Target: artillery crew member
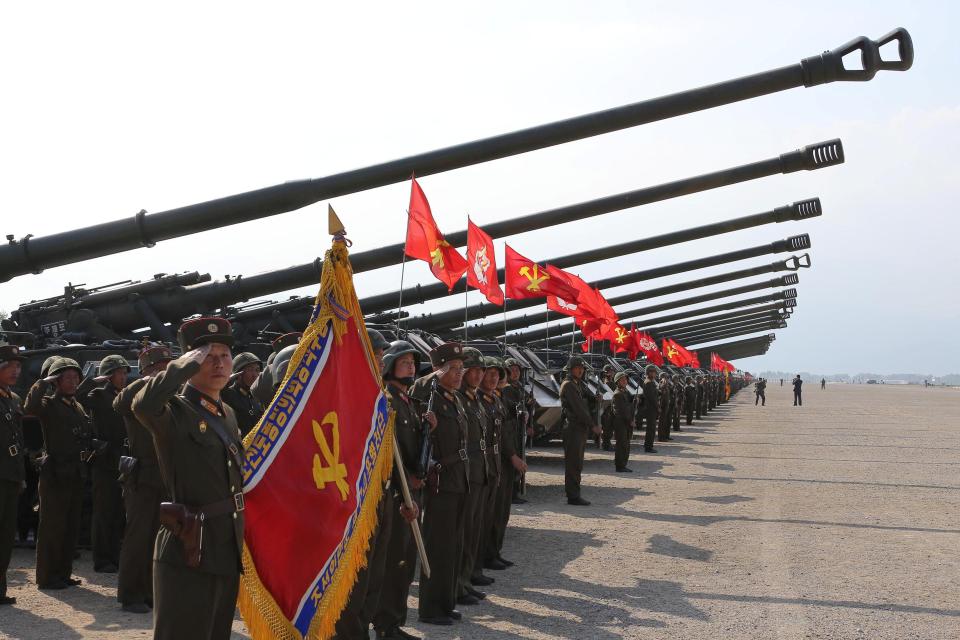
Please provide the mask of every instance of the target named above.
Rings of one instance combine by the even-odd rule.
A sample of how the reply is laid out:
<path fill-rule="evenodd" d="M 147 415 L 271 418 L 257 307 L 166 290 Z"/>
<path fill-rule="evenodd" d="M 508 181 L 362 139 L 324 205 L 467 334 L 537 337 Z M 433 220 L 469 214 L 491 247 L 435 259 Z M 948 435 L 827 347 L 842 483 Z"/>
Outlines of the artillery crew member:
<path fill-rule="evenodd" d="M 686 425 L 692 425 L 696 402 L 697 389 L 694 383 L 692 376 L 686 376 L 685 385 L 683 393 L 684 401 L 684 406 L 686 417 Z"/>
<path fill-rule="evenodd" d="M 511 565 L 502 557 L 502 548 L 513 502 L 518 499 L 525 503 L 524 499 L 514 496 L 515 487 L 520 483 L 515 481 L 523 476 L 527 468 L 524 458 L 524 447 L 527 436 L 527 409 L 526 394 L 521 384 L 522 368 L 518 361 L 509 358 L 504 361 L 504 365 L 508 379 L 499 392 L 506 414 L 500 437 L 501 476 L 495 508 L 495 515 L 492 527 L 494 540 L 488 551 L 487 561 L 494 557 L 504 564 Z"/>
<path fill-rule="evenodd" d="M 244 522 L 242 484 L 242 447 L 234 410 L 221 402 L 220 393 L 229 382 L 232 366 L 230 347 L 234 344 L 229 321 L 221 318 L 206 317 L 189 320 L 181 326 L 177 337 L 184 355 L 149 379 L 135 397 L 132 405 L 135 415 L 153 435 L 166 487 L 173 502 L 162 504 L 154 561 L 154 638 L 163 639 L 201 638 L 213 640 L 230 638 L 239 584 Z"/>
<path fill-rule="evenodd" d="M 18 498 L 25 484 L 24 441 L 22 426 L 23 411 L 20 399 L 12 390 L 20 374 L 24 357 L 20 355 L 18 346 L 5 344 L 0 346 L 0 605 L 10 605 L 15 603 L 16 599 L 7 595 L 6 574 L 9 564 L 16 534 Z"/>
<path fill-rule="evenodd" d="M 802 386 L 803 382 L 799 373 L 792 382 L 793 387 L 794 401 L 794 406 L 802 405 Z"/>
<path fill-rule="evenodd" d="M 523 461 L 518 457 L 514 461 L 514 453 L 508 457 L 503 455 L 503 450 L 506 445 L 512 453 L 514 448 L 511 444 L 505 445 L 506 439 L 515 440 L 514 426 L 509 421 L 507 408 L 503 401 L 500 389 L 501 382 L 507 377 L 507 371 L 498 358 L 485 357 L 486 370 L 481 385 L 481 403 L 488 415 L 490 427 L 485 451 L 488 458 L 488 468 L 496 472 L 486 501 L 479 559 L 485 569 L 500 570 L 513 566 L 512 562 L 503 559 L 501 555 L 503 534 L 507 523 L 499 518 L 509 518 L 510 495 L 506 494 L 507 508 L 505 514 L 503 509 L 505 468 L 515 465 L 520 469 L 524 468 Z M 513 478 L 511 473 L 510 480 L 511 488 Z"/>
<path fill-rule="evenodd" d="M 658 388 L 659 396 L 658 421 L 658 441 L 671 441 L 670 432 L 673 409 L 671 399 L 671 386 L 668 373 L 662 371 Z"/>
<path fill-rule="evenodd" d="M 410 397 L 407 392 L 413 384 L 420 365 L 420 353 L 407 341 L 394 341 L 385 351 L 382 361 L 382 376 L 387 385 L 391 409 L 395 412 L 395 438 L 404 469 L 394 469 L 390 490 L 393 503 L 399 505 L 400 514 L 413 520 L 417 513 L 407 514 L 402 502 L 399 473 L 405 473 L 412 498 L 418 506 L 421 502 L 421 491 L 424 485 L 425 470 L 420 468 L 420 456 L 424 439 L 424 426 L 431 424 L 421 418 L 421 404 Z M 407 601 L 417 562 L 417 549 L 408 523 L 393 519 L 389 532 L 381 531 L 377 543 L 386 543 L 383 577 L 372 619 L 378 638 L 384 640 L 408 640 L 417 637 L 402 630 L 407 620 Z M 436 425 L 436 418 L 431 415 L 432 425 Z"/>
<path fill-rule="evenodd" d="M 230 384 L 221 392 L 222 400 L 234 410 L 241 433 L 241 437 L 245 437 L 259 422 L 264 410 L 263 403 L 251 392 L 251 387 L 259 376 L 262 368 L 262 362 L 254 353 L 244 352 L 237 355 L 233 361 L 233 373 Z"/>
<path fill-rule="evenodd" d="M 466 501 L 464 547 L 461 562 L 457 604 L 474 605 L 480 602 L 479 592 L 472 588 L 471 580 L 483 585 L 490 584 L 492 580 L 479 576 L 482 572 L 482 561 L 477 563 L 486 497 L 490 494 L 492 475 L 486 453 L 487 432 L 490 427 L 487 414 L 480 402 L 478 388 L 485 374 L 485 364 L 482 354 L 474 347 L 462 347 L 464 370 L 460 391 L 460 399 L 466 414 L 467 422 L 467 454 L 469 458 L 469 491 Z"/>
<path fill-rule="evenodd" d="M 581 497 L 581 477 L 588 434 L 592 431 L 598 437 L 602 431 L 590 409 L 589 401 L 593 395 L 582 381 L 586 368 L 586 362 L 580 356 L 573 356 L 568 361 L 566 378 L 560 386 L 560 397 L 564 415 L 563 438 L 565 466 L 565 489 L 569 505 L 585 506 L 591 503 Z"/>
<path fill-rule="evenodd" d="M 654 449 L 654 443 L 657 433 L 657 423 L 659 404 L 659 394 L 658 385 L 656 381 L 659 369 L 656 366 L 651 364 L 645 368 L 646 379 L 643 385 L 643 403 L 642 408 L 645 426 L 644 451 L 650 453 L 656 453 L 656 449 Z"/>
<path fill-rule="evenodd" d="M 103 573 L 117 573 L 120 561 L 120 545 L 124 522 L 121 487 L 118 478 L 118 467 L 125 444 L 126 434 L 123 419 L 114 408 L 114 400 L 127 383 L 127 378 L 131 369 L 127 361 L 121 355 L 109 355 L 99 363 L 98 376 L 85 379 L 78 388 L 77 397 L 92 417 L 94 438 L 104 443 L 91 464 L 93 508 L 91 534 L 94 570 Z"/>
<path fill-rule="evenodd" d="M 633 407 L 633 401 L 627 388 L 629 380 L 626 372 L 618 372 L 614 378 L 616 389 L 613 395 L 613 422 L 616 440 L 615 459 L 615 468 L 617 472 L 631 472 L 627 465 L 629 459 L 631 439 L 635 424 L 635 413 Z"/>
<path fill-rule="evenodd" d="M 51 365 L 48 377 L 38 380 L 28 392 L 24 409 L 26 414 L 35 416 L 40 420 L 46 456 L 41 470 L 39 487 L 40 501 L 40 519 L 36 566 L 36 582 L 40 589 L 62 589 L 80 584 L 80 580 L 72 577 L 73 562 L 79 535 L 83 484 L 88 464 L 94 456 L 91 420 L 75 397 L 81 376 L 80 366 L 73 359 L 61 358 Z"/>
<path fill-rule="evenodd" d="M 602 449 L 606 451 L 613 451 L 612 440 L 614 433 L 613 409 L 612 403 L 606 407 L 601 415 L 602 439 Z M 608 363 L 603 366 L 602 382 L 613 391 L 616 391 L 615 374 L 614 366 Z"/>
<path fill-rule="evenodd" d="M 672 429 L 675 431 L 681 431 L 681 415 L 683 411 L 684 393 L 684 386 L 680 374 L 673 374 L 671 389 L 672 407 Z"/>
<path fill-rule="evenodd" d="M 502 398 L 505 403 L 508 414 L 508 419 L 514 423 L 514 433 L 516 438 L 513 444 L 513 449 L 522 461 L 525 461 L 526 441 L 533 437 L 534 433 L 530 418 L 533 399 L 523 387 L 523 373 L 525 368 L 520 361 L 508 357 L 504 363 L 508 376 L 507 383 L 502 390 Z M 521 495 L 524 483 L 524 475 L 515 473 L 512 464 L 502 469 L 506 477 L 513 477 L 513 485 L 511 489 L 512 504 L 523 504 L 527 502 Z M 509 518 L 509 509 L 506 517 Z"/>
<path fill-rule="evenodd" d="M 132 406 L 133 399 L 150 377 L 165 369 L 173 357 L 169 348 L 163 345 L 146 347 L 137 357 L 141 377 L 127 385 L 114 399 L 114 408 L 124 421 L 128 445 L 128 455 L 121 459 L 120 470 L 126 516 L 126 523 L 121 550 L 117 597 L 124 611 L 134 613 L 149 613 L 153 605 L 153 547 L 160 526 L 159 521 L 160 503 L 167 499 L 152 435 L 133 413 Z"/>
<path fill-rule="evenodd" d="M 419 593 L 419 620 L 427 624 L 448 625 L 461 618 L 461 613 L 455 609 L 464 537 L 466 498 L 470 489 L 467 448 L 467 417 L 457 392 L 464 376 L 462 345 L 453 342 L 440 345 L 429 352 L 434 373 L 418 381 L 411 394 L 433 409 L 426 415 L 435 417 L 437 424 L 431 434 L 434 462 L 428 474 L 424 508 L 423 535 L 425 547 L 430 550 L 431 576 L 427 577 L 421 574 Z"/>
<path fill-rule="evenodd" d="M 760 404 L 762 400 L 762 406 L 765 406 L 765 394 L 766 380 L 763 378 L 759 378 L 755 384 L 755 394 L 756 396 L 755 405 Z"/>

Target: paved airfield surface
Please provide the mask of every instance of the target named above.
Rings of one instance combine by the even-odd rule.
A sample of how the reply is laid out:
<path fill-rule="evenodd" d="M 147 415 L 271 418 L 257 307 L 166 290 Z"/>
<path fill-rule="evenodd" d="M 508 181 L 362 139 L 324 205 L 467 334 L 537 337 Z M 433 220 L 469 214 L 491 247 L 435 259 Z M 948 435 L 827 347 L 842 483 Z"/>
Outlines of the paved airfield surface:
<path fill-rule="evenodd" d="M 498 580 L 481 606 L 462 607 L 465 621 L 447 629 L 417 626 L 413 609 L 411 628 L 430 638 L 536 639 L 691 638 L 821 638 L 960 639 L 960 390 L 891 386 L 805 385 L 806 406 L 793 408 L 790 388 L 774 381 L 768 389 L 766 407 L 756 407 L 748 390 L 647 456 L 635 437 L 629 474 L 614 474 L 611 453 L 589 449 L 584 476 L 584 496 L 594 504 L 585 508 L 568 507 L 563 498 L 562 450 L 558 447 L 539 448 L 530 454 L 529 504 L 515 508 L 504 554 L 518 564 L 511 570 L 487 573 Z M 0 638 L 149 638 L 150 618 L 120 613 L 115 600 L 116 577 L 93 574 L 87 551 L 77 567 L 85 585 L 63 592 L 38 593 L 33 582 L 33 557 L 28 550 L 17 549 L 10 569 L 11 594 L 19 598 L 16 607 L 0 609 Z M 238 619 L 235 638 L 247 638 Z"/>

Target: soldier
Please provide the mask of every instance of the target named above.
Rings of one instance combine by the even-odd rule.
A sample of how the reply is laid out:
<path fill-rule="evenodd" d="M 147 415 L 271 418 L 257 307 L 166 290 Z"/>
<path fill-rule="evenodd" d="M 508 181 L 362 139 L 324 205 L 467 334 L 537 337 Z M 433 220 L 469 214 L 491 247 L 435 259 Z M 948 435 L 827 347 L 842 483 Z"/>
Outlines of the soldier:
<path fill-rule="evenodd" d="M 825 378 L 822 378 L 821 381 L 821 390 L 824 390 L 826 386 L 826 382 Z M 924 383 L 925 387 L 927 386 L 927 382 L 925 379 Z"/>
<path fill-rule="evenodd" d="M 606 407 L 601 416 L 602 438 L 602 449 L 606 451 L 612 451 L 613 447 L 611 443 L 614 432 L 613 409 L 612 404 Z M 614 367 L 608 363 L 603 366 L 602 382 L 613 391 L 616 388 Z"/>
<path fill-rule="evenodd" d="M 800 374 L 797 374 L 796 378 L 792 382 L 793 387 L 794 401 L 794 406 L 802 406 L 802 386 L 803 382 L 801 379 Z"/>
<path fill-rule="evenodd" d="M 697 390 L 693 380 L 693 377 L 688 375 L 686 378 L 686 383 L 684 389 L 684 404 L 686 416 L 686 424 L 690 426 L 693 422 L 693 418 L 696 402 L 696 398 Z"/>
<path fill-rule="evenodd" d="M 371 329 L 367 329 L 367 333 L 371 344 L 376 362 L 381 363 L 385 350 L 389 348 L 390 344 L 379 331 Z"/>
<path fill-rule="evenodd" d="M 220 393 L 229 382 L 232 366 L 231 347 L 234 341 L 229 321 L 209 316 L 183 322 L 177 336 L 184 355 L 150 378 L 133 399 L 132 407 L 136 417 L 152 433 L 169 497 L 174 501 L 161 505 L 160 528 L 154 552 L 154 638 L 163 640 L 184 638 L 225 639 L 230 637 L 239 585 L 244 522 L 242 484 L 242 447 L 234 410 L 221 402 Z"/>
<path fill-rule="evenodd" d="M 20 374 L 24 357 L 20 355 L 18 346 L 5 344 L 0 346 L 0 605 L 16 604 L 16 598 L 7 595 L 6 573 L 9 565 L 16 532 L 18 497 L 25 485 L 24 439 L 22 429 L 22 409 L 20 399 L 12 390 Z"/>
<path fill-rule="evenodd" d="M 655 453 L 657 452 L 653 445 L 657 434 L 657 423 L 659 403 L 659 395 L 658 385 L 656 381 L 659 370 L 656 365 L 650 364 L 645 368 L 646 379 L 643 385 L 643 403 L 642 408 L 645 425 L 644 451 L 650 453 Z"/>
<path fill-rule="evenodd" d="M 265 409 L 274 397 L 276 388 L 282 383 L 282 375 L 278 379 L 273 365 L 276 358 L 280 353 L 289 347 L 296 347 L 303 334 L 299 332 L 291 332 L 275 338 L 271 343 L 272 352 L 268 357 L 266 363 L 257 379 L 251 386 L 251 391 Z M 292 351 L 288 350 L 290 354 L 287 358 L 287 362 L 292 356 Z"/>
<path fill-rule="evenodd" d="M 82 581 L 71 576 L 79 534 L 83 486 L 88 464 L 93 457 L 92 427 L 89 417 L 75 397 L 81 376 L 80 366 L 73 359 L 61 358 L 51 365 L 48 377 L 38 380 L 29 390 L 24 409 L 26 414 L 35 416 L 40 420 L 46 455 L 40 475 L 40 520 L 37 546 L 36 577 L 38 588 L 56 590 L 78 585 Z"/>
<path fill-rule="evenodd" d="M 560 388 L 560 396 L 564 417 L 563 438 L 565 466 L 565 488 L 568 505 L 586 506 L 591 503 L 581 497 L 581 476 L 588 433 L 592 430 L 594 435 L 600 435 L 603 431 L 590 410 L 589 399 L 593 396 L 582 380 L 586 369 L 586 362 L 580 356 L 571 356 L 566 367 L 567 375 Z"/>
<path fill-rule="evenodd" d="M 485 364 L 482 354 L 475 348 L 463 347 L 463 363 L 465 370 L 460 389 L 460 400 L 466 413 L 468 430 L 467 441 L 467 453 L 470 459 L 469 470 L 469 491 L 466 502 L 464 549 L 461 559 L 457 603 L 464 605 L 477 605 L 481 598 L 472 593 L 471 580 L 482 586 L 491 584 L 493 580 L 482 575 L 482 561 L 478 562 L 480 542 L 486 498 L 490 493 L 493 474 L 489 468 L 489 460 L 486 454 L 487 431 L 490 427 L 487 414 L 480 402 L 478 388 L 485 374 Z"/>
<path fill-rule="evenodd" d="M 523 458 L 524 444 L 528 434 L 532 436 L 532 429 L 526 429 L 527 404 L 526 395 L 521 382 L 522 370 L 520 362 L 508 357 L 504 362 L 508 378 L 505 385 L 501 386 L 500 397 L 507 412 L 500 437 L 501 476 L 495 508 L 495 516 L 492 524 L 493 538 L 486 560 L 496 559 L 508 566 L 512 566 L 512 562 L 505 560 L 502 555 L 503 543 L 512 505 L 515 499 L 520 499 L 522 504 L 527 501 L 512 494 L 519 483 L 514 481 L 522 477 L 528 468 Z"/>
<path fill-rule="evenodd" d="M 265 408 L 259 398 L 252 393 L 251 387 L 259 376 L 262 369 L 262 362 L 254 353 L 244 352 L 237 355 L 233 361 L 233 373 L 230 384 L 221 392 L 222 400 L 234 410 L 243 438 L 258 424 Z"/>
<path fill-rule="evenodd" d="M 627 374 L 621 371 L 614 376 L 614 383 L 616 390 L 613 395 L 613 421 L 616 438 L 615 463 L 615 471 L 620 472 L 633 472 L 626 466 L 629 459 L 631 440 L 635 424 L 633 405 L 633 401 L 627 388 L 629 380 Z"/>
<path fill-rule="evenodd" d="M 164 345 L 147 346 L 137 357 L 141 377 L 127 385 L 114 400 L 114 409 L 123 419 L 128 441 L 128 456 L 121 458 L 120 469 L 126 515 L 126 525 L 121 549 L 117 596 L 124 612 L 148 614 L 153 607 L 153 546 L 160 526 L 159 519 L 160 503 L 167 499 L 152 435 L 133 413 L 132 401 L 150 377 L 165 369 L 173 357 L 169 348 Z"/>
<path fill-rule="evenodd" d="M 672 396 L 674 399 L 674 411 L 673 430 L 677 431 L 681 431 L 681 415 L 683 414 L 684 394 L 684 384 L 680 374 L 674 374 L 673 379 Z"/>
<path fill-rule="evenodd" d="M 421 420 L 421 405 L 406 394 L 414 381 L 420 365 L 420 353 L 407 341 L 394 341 L 385 351 L 382 363 L 382 376 L 387 384 L 390 405 L 395 413 L 396 444 L 403 462 L 408 484 L 416 506 L 420 504 L 425 472 L 419 468 L 424 435 L 424 425 L 428 424 L 431 429 L 436 426 L 436 415 L 428 416 L 429 422 Z M 417 550 L 409 525 L 403 522 L 394 522 L 386 539 L 387 546 L 384 576 L 372 621 L 380 640 L 419 640 L 418 637 L 403 630 L 407 617 L 407 601 L 417 562 Z M 391 490 L 394 503 L 400 504 L 401 515 L 407 516 L 401 501 L 399 478 L 400 470 L 395 468 Z"/>
<path fill-rule="evenodd" d="M 669 382 L 669 374 L 666 372 L 661 372 L 660 381 L 658 387 L 658 398 L 659 402 L 658 413 L 658 441 L 664 442 L 674 440 L 670 436 L 670 430 L 672 419 L 671 386 Z"/>
<path fill-rule="evenodd" d="M 121 355 L 109 355 L 100 362 L 98 376 L 84 380 L 78 388 L 77 397 L 90 415 L 93 422 L 93 437 L 105 443 L 105 447 L 99 451 L 91 465 L 93 507 L 91 534 L 94 570 L 101 573 L 117 573 L 120 559 L 120 543 L 124 525 L 121 488 L 118 479 L 118 468 L 126 437 L 123 419 L 113 408 L 114 400 L 126 385 L 130 369 L 128 362 Z"/>
<path fill-rule="evenodd" d="M 766 382 L 764 378 L 759 378 L 755 385 L 755 393 L 756 395 L 755 406 L 762 401 L 762 406 L 765 406 L 765 390 Z"/>
<path fill-rule="evenodd" d="M 437 425 L 431 433 L 434 463 L 428 474 L 425 495 L 423 531 L 424 544 L 430 551 L 431 574 L 429 578 L 421 574 L 419 593 L 419 618 L 423 623 L 448 626 L 463 616 L 455 609 L 463 547 L 466 504 L 466 497 L 470 489 L 468 468 L 470 464 L 467 452 L 467 417 L 457 393 L 464 375 L 462 346 L 458 343 L 445 343 L 429 352 L 434 373 L 418 381 L 412 394 L 432 409 Z"/>

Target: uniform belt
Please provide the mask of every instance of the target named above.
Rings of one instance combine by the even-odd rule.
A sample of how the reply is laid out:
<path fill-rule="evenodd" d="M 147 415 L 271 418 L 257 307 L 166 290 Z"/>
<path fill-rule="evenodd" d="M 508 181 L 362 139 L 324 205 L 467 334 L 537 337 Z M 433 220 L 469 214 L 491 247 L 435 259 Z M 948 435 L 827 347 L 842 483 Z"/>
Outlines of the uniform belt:
<path fill-rule="evenodd" d="M 466 448 L 461 448 L 454 454 L 446 456 L 440 458 L 437 462 L 441 467 L 444 467 L 455 462 L 468 460 L 468 452 Z"/>
<path fill-rule="evenodd" d="M 211 518 L 241 512 L 245 510 L 244 497 L 242 492 L 238 492 L 229 498 L 200 507 L 198 511 L 204 514 L 205 518 Z"/>

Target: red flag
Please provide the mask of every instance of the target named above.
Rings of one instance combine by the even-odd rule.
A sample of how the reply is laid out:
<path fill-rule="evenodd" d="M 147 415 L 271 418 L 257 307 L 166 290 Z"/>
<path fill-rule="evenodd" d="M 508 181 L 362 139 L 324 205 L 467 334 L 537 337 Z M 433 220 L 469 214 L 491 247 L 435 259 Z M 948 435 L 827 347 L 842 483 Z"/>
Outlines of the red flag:
<path fill-rule="evenodd" d="M 492 238 L 479 227 L 474 224 L 468 217 L 467 252 L 467 284 L 481 291 L 489 302 L 502 306 L 504 302 L 504 295 L 499 285 Z"/>
<path fill-rule="evenodd" d="M 436 224 L 426 197 L 416 180 L 412 178 L 405 251 L 406 255 L 427 262 L 430 266 L 431 272 L 452 291 L 455 284 L 467 269 L 467 262 L 444 238 Z"/>
<path fill-rule="evenodd" d="M 664 364 L 664 357 L 657 345 L 656 341 L 646 332 L 638 331 L 636 340 L 637 345 L 651 363 L 661 366 Z"/>
<path fill-rule="evenodd" d="M 581 316 L 581 302 L 587 296 L 592 295 L 592 291 L 589 286 L 577 276 L 552 265 L 547 265 L 546 270 L 549 275 L 556 280 L 563 283 L 575 291 L 577 295 L 572 299 L 566 299 L 553 295 L 547 295 L 547 308 L 556 312 L 573 317 Z"/>
<path fill-rule="evenodd" d="M 610 343 L 611 350 L 615 353 L 617 353 L 629 350 L 628 340 L 631 335 L 621 326 L 619 322 L 615 322 L 606 333 L 605 337 Z"/>
<path fill-rule="evenodd" d="M 695 355 L 690 352 L 672 339 L 663 338 L 663 352 L 665 357 L 673 364 L 677 366 L 690 366 L 696 363 L 695 367 L 699 367 L 699 363 Z"/>
<path fill-rule="evenodd" d="M 577 301 L 577 292 L 567 284 L 557 278 L 552 277 L 547 271 L 538 264 L 514 251 L 509 245 L 505 245 L 505 288 L 507 297 L 513 299 L 542 298 L 553 295 L 568 301 Z"/>
<path fill-rule="evenodd" d="M 688 351 L 688 364 L 694 368 L 700 368 L 700 364 L 697 351 Z"/>

